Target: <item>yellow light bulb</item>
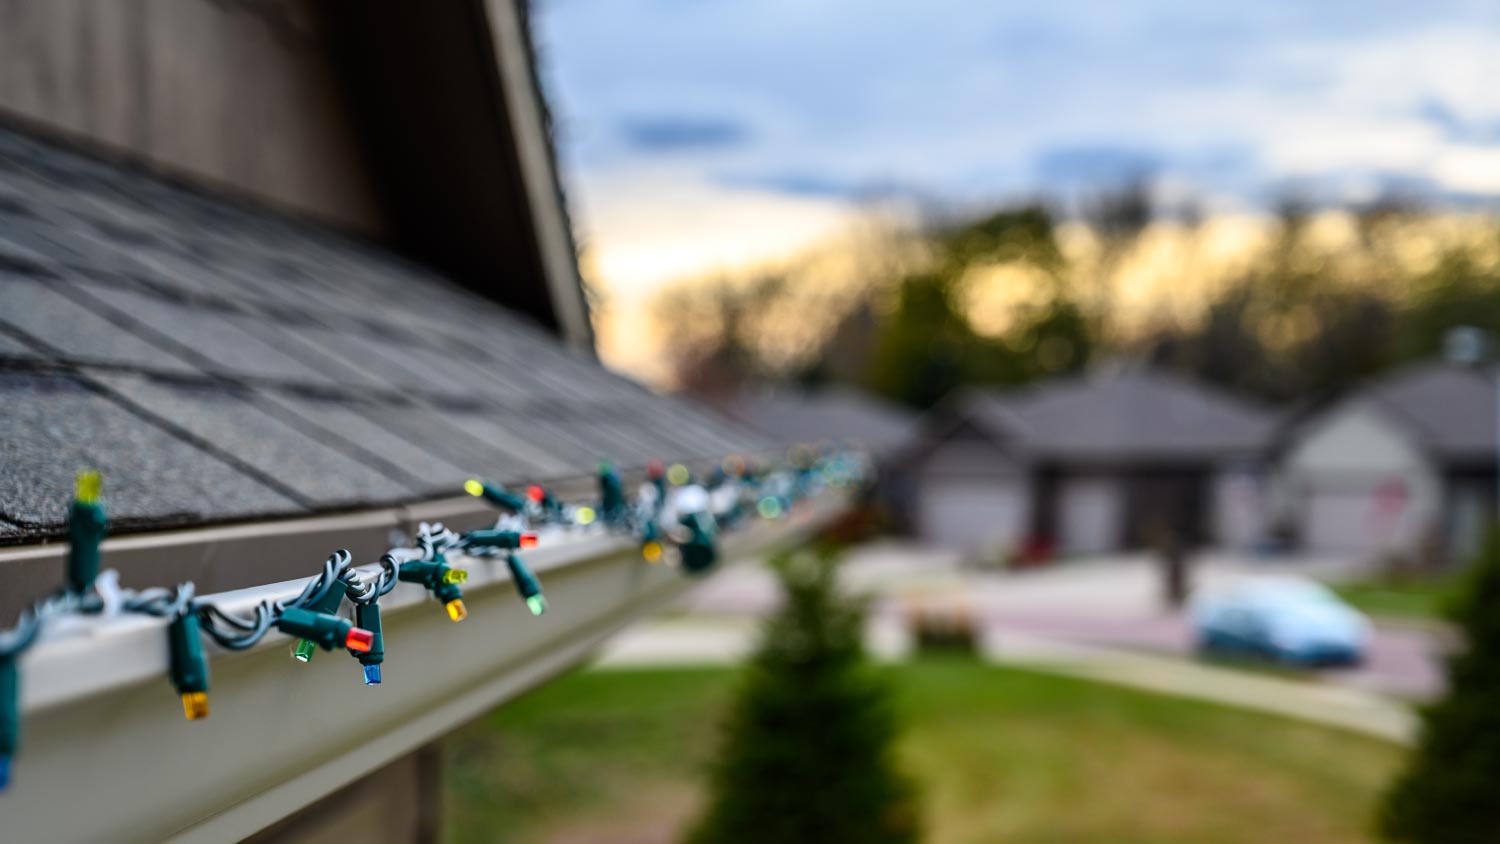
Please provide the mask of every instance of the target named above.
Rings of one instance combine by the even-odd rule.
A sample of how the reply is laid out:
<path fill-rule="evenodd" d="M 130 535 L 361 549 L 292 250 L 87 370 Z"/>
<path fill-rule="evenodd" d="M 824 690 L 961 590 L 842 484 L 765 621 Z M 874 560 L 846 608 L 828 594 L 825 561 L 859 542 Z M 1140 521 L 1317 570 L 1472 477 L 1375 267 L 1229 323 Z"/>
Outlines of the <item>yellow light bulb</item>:
<path fill-rule="evenodd" d="M 78 501 L 88 504 L 95 504 L 100 500 L 102 489 L 102 477 L 99 472 L 92 470 L 79 472 L 76 478 L 76 497 Z"/>
<path fill-rule="evenodd" d="M 472 496 L 479 497 L 483 495 L 484 489 L 484 484 L 480 481 L 476 479 L 470 479 L 464 482 L 464 490 Z"/>
<path fill-rule="evenodd" d="M 587 525 L 592 524 L 595 520 L 596 514 L 593 508 L 585 506 L 581 506 L 575 512 L 575 521 L 581 525 Z"/>
<path fill-rule="evenodd" d="M 449 569 L 442 575 L 442 581 L 449 584 L 458 583 L 464 583 L 467 581 L 468 573 L 465 569 Z"/>
<path fill-rule="evenodd" d="M 660 543 L 653 541 L 649 541 L 644 543 L 641 549 L 642 557 L 649 562 L 656 563 L 662 559 L 663 555 L 663 549 Z"/>
<path fill-rule="evenodd" d="M 687 483 L 691 476 L 689 469 L 684 465 L 680 463 L 671 466 L 667 472 L 667 478 L 672 485 L 676 486 L 680 486 Z"/>
<path fill-rule="evenodd" d="M 446 603 L 445 607 L 451 620 L 455 622 L 461 621 L 467 617 L 466 607 L 461 599 L 455 599 Z"/>
<path fill-rule="evenodd" d="M 206 692 L 185 692 L 181 696 L 185 717 L 190 721 L 202 719 L 208 717 L 209 713 L 208 697 Z"/>

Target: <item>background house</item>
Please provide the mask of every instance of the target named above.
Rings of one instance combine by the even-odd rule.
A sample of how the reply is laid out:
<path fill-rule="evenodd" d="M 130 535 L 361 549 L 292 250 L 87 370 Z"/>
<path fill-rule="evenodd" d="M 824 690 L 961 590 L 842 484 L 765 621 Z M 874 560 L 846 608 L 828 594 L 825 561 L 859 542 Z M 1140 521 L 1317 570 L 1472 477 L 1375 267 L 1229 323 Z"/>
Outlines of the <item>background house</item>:
<path fill-rule="evenodd" d="M 877 456 L 887 454 L 905 445 L 914 432 L 917 424 L 917 413 L 854 388 L 841 386 L 814 390 L 747 391 L 723 410 L 777 442 L 815 444 L 826 442 L 865 449 Z"/>
<path fill-rule="evenodd" d="M 1021 391 L 960 393 L 943 402 L 924 424 L 924 433 L 907 457 L 917 493 L 914 519 L 919 535 L 931 541 L 976 552 L 1006 552 L 1018 549 L 1065 554 L 1101 553 L 1150 544 L 1165 529 L 1186 543 L 1247 546 L 1259 539 L 1263 528 L 1260 501 L 1261 459 L 1273 428 L 1273 415 L 1264 408 L 1180 377 L 1152 371 L 1115 371 L 1058 379 Z"/>
<path fill-rule="evenodd" d="M 1275 511 L 1302 548 L 1314 552 L 1370 557 L 1388 553 L 1435 559 L 1459 557 L 1472 553 L 1496 506 L 1497 387 L 1493 373 L 1444 363 L 1414 365 L 1376 380 L 1344 396 L 1297 415 L 1279 436 Z"/>

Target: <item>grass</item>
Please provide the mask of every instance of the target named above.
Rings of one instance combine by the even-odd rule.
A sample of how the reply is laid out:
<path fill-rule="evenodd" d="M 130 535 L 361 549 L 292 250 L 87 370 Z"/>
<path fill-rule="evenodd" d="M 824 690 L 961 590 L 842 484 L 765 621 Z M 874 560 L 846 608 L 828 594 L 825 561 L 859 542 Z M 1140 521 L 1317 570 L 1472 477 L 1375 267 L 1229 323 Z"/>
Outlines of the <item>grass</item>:
<path fill-rule="evenodd" d="M 1351 605 L 1373 617 L 1415 620 L 1442 620 L 1445 609 L 1459 585 L 1454 577 L 1446 578 L 1381 578 L 1332 585 L 1333 590 Z"/>
<path fill-rule="evenodd" d="M 1379 741 L 1267 716 L 945 657 L 924 660 L 889 671 L 906 724 L 899 757 L 920 785 L 926 842 L 1109 842 L 1115 844 L 1313 841 L 1329 844 L 1364 841 L 1375 798 L 1402 759 L 1402 751 Z M 450 739 L 447 756 L 447 834 L 450 842 L 669 842 L 693 816 L 702 796 L 703 771 L 717 743 L 717 719 L 734 691 L 735 673 L 718 669 L 580 673 L 567 676 L 499 710 Z"/>

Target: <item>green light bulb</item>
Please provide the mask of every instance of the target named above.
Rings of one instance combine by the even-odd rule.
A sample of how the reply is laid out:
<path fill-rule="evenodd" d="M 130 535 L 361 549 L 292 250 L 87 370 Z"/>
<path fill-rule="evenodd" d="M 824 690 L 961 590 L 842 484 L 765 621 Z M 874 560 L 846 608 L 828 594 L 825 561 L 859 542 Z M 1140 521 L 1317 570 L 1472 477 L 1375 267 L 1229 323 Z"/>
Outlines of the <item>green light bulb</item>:
<path fill-rule="evenodd" d="M 309 662 L 318 645 L 311 640 L 305 639 L 298 639 L 292 650 L 292 655 L 299 661 L 305 663 Z"/>
<path fill-rule="evenodd" d="M 541 593 L 527 598 L 525 602 L 534 616 L 540 616 L 547 610 L 547 603 L 545 598 Z"/>

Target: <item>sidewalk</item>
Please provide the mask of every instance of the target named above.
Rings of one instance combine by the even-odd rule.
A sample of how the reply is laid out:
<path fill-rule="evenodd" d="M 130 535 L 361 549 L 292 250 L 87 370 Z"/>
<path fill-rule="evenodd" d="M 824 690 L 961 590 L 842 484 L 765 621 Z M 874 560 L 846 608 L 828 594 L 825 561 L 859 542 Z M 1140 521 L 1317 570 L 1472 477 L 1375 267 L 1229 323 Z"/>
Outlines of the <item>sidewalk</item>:
<path fill-rule="evenodd" d="M 1419 723 L 1412 709 L 1390 698 L 1346 686 L 1286 679 L 1207 665 L 1178 658 L 1006 634 L 988 636 L 981 646 L 985 659 L 991 663 L 1014 666 L 1269 713 L 1367 734 L 1401 744 L 1413 744 Z"/>

